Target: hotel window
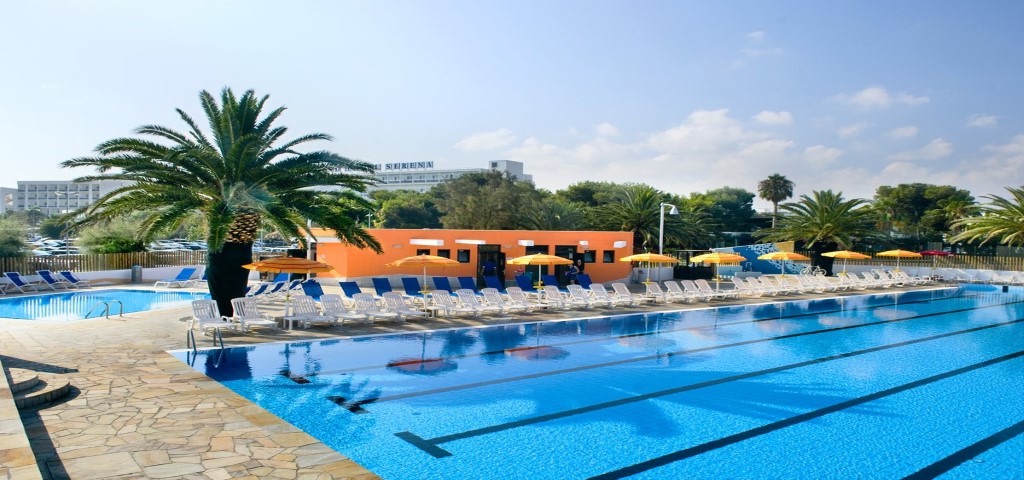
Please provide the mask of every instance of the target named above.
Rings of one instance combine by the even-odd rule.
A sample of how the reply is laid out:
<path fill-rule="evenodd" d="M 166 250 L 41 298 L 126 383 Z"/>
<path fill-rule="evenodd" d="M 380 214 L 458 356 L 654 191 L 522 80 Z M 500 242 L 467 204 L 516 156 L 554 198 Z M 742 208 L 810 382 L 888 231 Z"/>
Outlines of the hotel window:
<path fill-rule="evenodd" d="M 596 263 L 596 252 L 591 250 L 586 250 L 584 253 L 584 263 Z"/>
<path fill-rule="evenodd" d="M 450 249 L 438 249 L 437 252 L 437 256 L 451 259 L 451 254 Z"/>
<path fill-rule="evenodd" d="M 607 250 L 603 251 L 603 263 L 614 263 L 615 251 L 613 250 Z"/>
<path fill-rule="evenodd" d="M 466 249 L 458 249 L 457 252 L 457 261 L 460 263 L 470 263 L 470 250 Z"/>
<path fill-rule="evenodd" d="M 430 255 L 430 250 L 428 249 L 417 249 L 416 251 L 416 255 Z"/>

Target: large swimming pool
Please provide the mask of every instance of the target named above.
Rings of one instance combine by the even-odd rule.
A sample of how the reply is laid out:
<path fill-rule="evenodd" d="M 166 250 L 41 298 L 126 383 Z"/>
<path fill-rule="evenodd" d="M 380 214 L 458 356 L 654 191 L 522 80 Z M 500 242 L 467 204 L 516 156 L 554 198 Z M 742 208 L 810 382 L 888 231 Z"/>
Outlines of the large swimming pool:
<path fill-rule="evenodd" d="M 111 317 L 117 316 L 123 307 L 124 314 L 190 305 L 191 300 L 209 298 L 209 294 L 198 292 L 177 292 L 124 289 L 88 289 L 46 294 L 13 296 L 8 298 L 0 297 L 0 318 L 7 318 L 31 320 L 64 321 L 103 317 L 105 303 Z"/>
<path fill-rule="evenodd" d="M 173 353 L 199 370 L 387 479 L 560 479 L 579 478 L 716 479 L 933 478 L 1024 478 L 1024 290 L 969 287 L 662 313 L 653 313 L 260 346 Z"/>

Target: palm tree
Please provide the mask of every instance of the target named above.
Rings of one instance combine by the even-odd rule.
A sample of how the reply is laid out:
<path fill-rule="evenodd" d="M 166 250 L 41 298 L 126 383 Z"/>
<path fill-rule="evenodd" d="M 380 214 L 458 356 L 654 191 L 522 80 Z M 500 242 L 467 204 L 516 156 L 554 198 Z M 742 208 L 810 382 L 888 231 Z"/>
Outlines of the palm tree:
<path fill-rule="evenodd" d="M 659 232 L 661 203 L 672 200 L 665 194 L 647 185 L 641 184 L 625 185 L 614 200 L 593 210 L 593 223 L 597 228 L 605 230 L 632 231 L 634 235 L 634 251 L 639 252 L 652 249 L 657 244 Z M 710 240 L 706 225 L 707 220 L 703 213 L 692 209 L 686 203 L 679 204 L 680 215 L 666 215 L 664 233 L 666 245 L 672 243 L 685 246 L 701 244 Z"/>
<path fill-rule="evenodd" d="M 995 195 L 984 196 L 992 202 L 979 206 L 980 216 L 966 217 L 954 222 L 952 226 L 954 230 L 963 228 L 963 231 L 950 239 L 951 243 L 962 241 L 985 243 L 990 240 L 996 240 L 1000 243 L 1010 246 L 1024 246 L 1024 188 L 1005 187 L 1011 193 L 1012 198 L 1005 198 Z"/>
<path fill-rule="evenodd" d="M 263 221 L 287 238 L 311 236 L 307 221 L 334 230 L 341 241 L 380 251 L 379 243 L 358 225 L 352 211 L 352 204 L 369 208 L 368 202 L 352 192 L 362 192 L 372 181 L 373 166 L 326 151 L 296 152 L 295 147 L 311 141 L 332 139 L 327 134 L 311 133 L 279 144 L 287 128 L 272 125 L 286 109 L 276 108 L 261 118 L 268 96 L 258 98 L 251 89 L 238 98 L 226 87 L 221 93 L 220 103 L 206 90 L 199 95 L 212 137 L 203 132 L 192 118 L 181 109 L 176 110 L 189 129 L 185 134 L 159 125 L 144 125 L 135 132 L 148 137 L 110 139 L 96 147 L 97 156 L 63 161 L 62 167 L 95 167 L 99 173 L 76 179 L 81 182 L 109 179 L 127 181 L 127 185 L 102 196 L 94 204 L 67 215 L 75 219 L 72 226 L 90 225 L 142 211 L 146 213 L 135 234 L 147 243 L 159 232 L 174 229 L 198 211 L 206 219 L 208 248 L 207 275 L 210 292 L 223 314 L 231 314 L 230 299 L 243 296 L 248 274 L 241 266 L 252 261 L 252 244 Z M 341 193 L 328 193 L 312 188 L 323 186 L 341 187 Z"/>
<path fill-rule="evenodd" d="M 877 236 L 873 220 L 873 210 L 866 199 L 845 200 L 841 193 L 835 193 L 830 190 L 812 192 L 812 196 L 802 195 L 798 202 L 780 205 L 783 212 L 776 227 L 755 232 L 755 236 L 766 241 L 804 241 L 806 246 L 814 251 L 813 264 L 822 265 L 826 270 L 831 271 L 831 259 L 820 255 L 825 251 L 835 249 L 849 249 L 855 241 Z"/>
<path fill-rule="evenodd" d="M 766 179 L 758 182 L 758 194 L 760 198 L 772 202 L 773 206 L 772 228 L 776 228 L 779 206 L 779 202 L 783 201 L 793 196 L 793 191 L 794 183 L 782 175 L 777 173 L 771 175 Z"/>
<path fill-rule="evenodd" d="M 564 231 L 585 229 L 586 219 L 586 208 L 582 203 L 570 202 L 554 197 L 549 197 L 540 201 L 537 207 L 531 210 L 527 215 L 525 226 L 530 229 L 539 230 Z"/>

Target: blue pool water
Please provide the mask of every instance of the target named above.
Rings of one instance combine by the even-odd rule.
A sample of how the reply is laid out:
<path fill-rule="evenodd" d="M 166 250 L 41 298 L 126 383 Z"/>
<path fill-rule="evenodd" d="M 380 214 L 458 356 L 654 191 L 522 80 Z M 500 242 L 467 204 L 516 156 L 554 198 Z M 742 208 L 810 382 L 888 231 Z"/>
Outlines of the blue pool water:
<path fill-rule="evenodd" d="M 29 295 L 4 298 L 0 297 L 0 318 L 9 318 L 31 320 L 64 321 L 85 319 L 87 315 L 91 318 L 102 317 L 104 308 L 100 303 L 107 302 L 110 306 L 110 316 L 116 316 L 120 307 L 114 301 L 120 301 L 123 306 L 123 314 L 189 305 L 192 300 L 209 298 L 209 294 L 196 292 L 175 292 L 122 289 L 90 289 L 38 295 Z"/>
<path fill-rule="evenodd" d="M 935 478 L 1024 478 L 1024 290 L 974 287 L 632 315 L 318 341 L 172 353 L 182 360 L 387 479 L 564 479 L 575 478 L 714 479 Z"/>

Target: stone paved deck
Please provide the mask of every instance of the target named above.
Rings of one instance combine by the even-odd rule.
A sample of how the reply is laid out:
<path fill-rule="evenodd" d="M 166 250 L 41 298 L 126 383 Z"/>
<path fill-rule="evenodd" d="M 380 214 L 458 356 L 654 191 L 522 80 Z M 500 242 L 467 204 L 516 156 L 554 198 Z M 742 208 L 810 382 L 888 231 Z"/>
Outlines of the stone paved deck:
<path fill-rule="evenodd" d="M 102 479 L 153 478 L 222 479 L 235 478 L 330 479 L 369 479 L 377 476 L 301 431 L 180 362 L 165 351 L 185 348 L 187 307 L 66 323 L 37 322 L 0 319 L 0 359 L 4 366 L 67 374 L 74 388 L 69 400 L 20 414 L 32 451 L 28 452 L 15 440 L 3 443 L 13 423 L 4 417 L 4 390 L 0 387 L 0 474 L 6 467 L 11 478 L 38 478 L 38 474 L 23 468 L 33 452 L 43 478 Z M 350 325 L 304 330 L 266 330 L 267 334 L 225 334 L 226 345 L 347 336 L 489 324 L 591 316 L 598 314 L 707 307 L 707 304 L 661 304 L 639 307 L 527 314 L 510 318 L 438 318 L 404 323 L 380 322 L 373 325 Z M 772 298 L 752 298 L 712 303 L 717 305 L 811 298 L 815 294 Z M 324 286 L 327 293 L 341 293 L 336 287 Z M 860 290 L 837 295 L 864 294 Z"/>

